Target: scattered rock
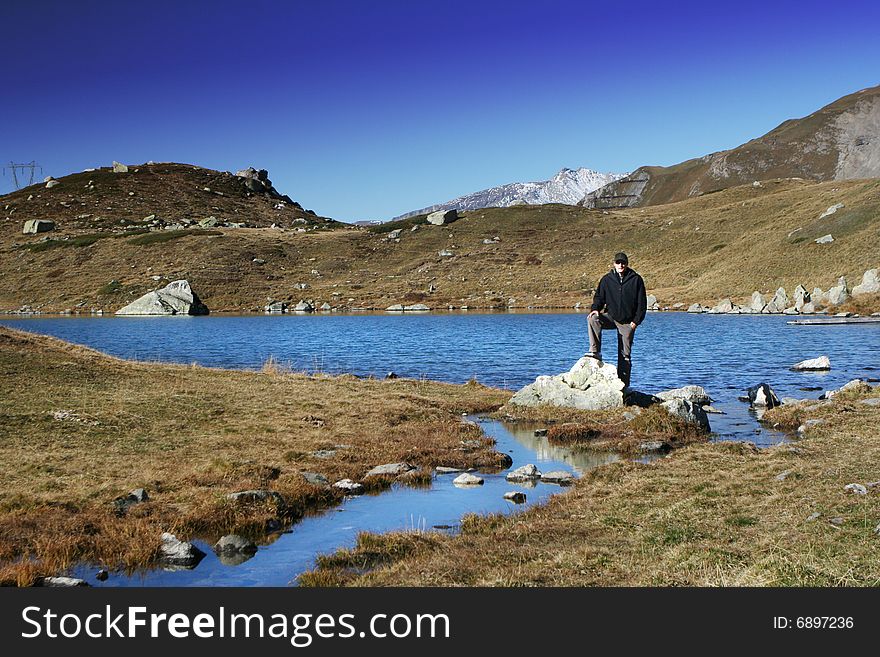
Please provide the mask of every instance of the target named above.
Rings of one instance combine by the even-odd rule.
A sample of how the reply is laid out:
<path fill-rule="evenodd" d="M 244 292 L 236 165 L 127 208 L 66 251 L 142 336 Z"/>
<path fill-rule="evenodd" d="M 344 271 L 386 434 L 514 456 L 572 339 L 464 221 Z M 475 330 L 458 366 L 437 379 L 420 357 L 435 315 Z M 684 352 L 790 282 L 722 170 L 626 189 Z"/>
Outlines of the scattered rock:
<path fill-rule="evenodd" d="M 307 482 L 308 483 L 315 486 L 324 487 L 329 486 L 329 482 L 327 478 L 323 475 L 318 473 L 304 471 L 300 473 Z"/>
<path fill-rule="evenodd" d="M 253 490 L 247 490 L 230 493 L 226 495 L 227 500 L 240 504 L 247 504 L 273 502 L 279 510 L 285 508 L 286 504 L 283 498 L 278 492 L 264 489 L 257 489 Z"/>
<path fill-rule="evenodd" d="M 747 392 L 749 401 L 753 406 L 771 408 L 775 407 L 780 405 L 780 400 L 770 386 L 765 383 L 761 383 L 748 389 Z"/>
<path fill-rule="evenodd" d="M 559 470 L 545 473 L 542 474 L 540 479 L 542 483 L 556 484 L 562 486 L 567 486 L 572 484 L 575 478 L 571 472 Z"/>
<path fill-rule="evenodd" d="M 434 471 L 438 474 L 444 474 L 459 473 L 463 471 L 459 468 L 444 466 L 437 466 Z"/>
<path fill-rule="evenodd" d="M 844 490 L 850 493 L 860 495 L 868 495 L 868 490 L 864 485 L 857 483 L 851 483 L 844 486 Z"/>
<path fill-rule="evenodd" d="M 109 577 L 109 572 L 105 569 L 101 569 L 95 574 L 95 578 L 99 581 L 106 581 Z"/>
<path fill-rule="evenodd" d="M 846 520 L 842 517 L 834 517 L 829 520 L 829 523 L 835 526 L 840 526 L 844 524 Z"/>
<path fill-rule="evenodd" d="M 192 290 L 188 281 L 184 280 L 178 280 L 168 284 L 162 289 L 147 293 L 133 302 L 116 311 L 116 315 L 205 315 L 209 313 L 208 309 Z"/>
<path fill-rule="evenodd" d="M 708 312 L 713 314 L 720 313 L 727 313 L 731 312 L 734 308 L 734 306 L 729 298 L 726 298 L 721 301 L 715 306 L 709 309 Z"/>
<path fill-rule="evenodd" d="M 127 173 L 129 170 L 128 166 L 115 161 L 113 161 L 112 165 L 112 169 L 114 173 Z"/>
<path fill-rule="evenodd" d="M 816 244 L 828 244 L 833 242 L 835 240 L 831 234 L 828 234 L 814 240 Z"/>
<path fill-rule="evenodd" d="M 792 366 L 790 370 L 797 371 L 826 371 L 831 369 L 831 364 L 828 356 L 824 355 L 816 358 L 801 361 Z"/>
<path fill-rule="evenodd" d="M 270 313 L 282 313 L 286 312 L 287 308 L 287 303 L 280 301 L 273 301 L 265 306 L 264 311 Z"/>
<path fill-rule="evenodd" d="M 142 488 L 133 490 L 125 496 L 115 498 L 113 502 L 117 515 L 125 515 L 131 506 L 148 501 L 149 497 L 146 491 Z"/>
<path fill-rule="evenodd" d="M 751 302 L 749 307 L 757 312 L 761 312 L 764 308 L 766 304 L 760 292 L 756 291 L 752 294 Z"/>
<path fill-rule="evenodd" d="M 837 203 L 827 208 L 819 217 L 819 219 L 822 219 L 833 214 L 837 212 L 837 210 L 841 209 L 846 206 L 842 203 Z"/>
<path fill-rule="evenodd" d="M 667 401 L 673 399 L 683 399 L 692 403 L 700 405 L 711 403 L 713 400 L 707 393 L 703 387 L 695 385 L 688 385 L 679 388 L 663 391 L 656 394 L 656 397 L 663 401 Z"/>
<path fill-rule="evenodd" d="M 447 249 L 445 249 L 438 252 L 438 256 L 443 257 L 450 257 L 455 256 L 453 252 Z"/>
<path fill-rule="evenodd" d="M 671 445 L 664 441 L 647 441 L 639 444 L 639 451 L 646 453 L 668 453 L 671 449 Z"/>
<path fill-rule="evenodd" d="M 431 213 L 427 216 L 427 223 L 434 225 L 444 225 L 452 222 L 458 219 L 457 210 L 453 209 L 449 210 L 442 210 Z"/>
<path fill-rule="evenodd" d="M 309 313 L 314 311 L 314 308 L 310 302 L 301 300 L 302 301 L 298 302 L 294 308 L 294 312 L 300 312 Z"/>
<path fill-rule="evenodd" d="M 839 277 L 837 285 L 829 289 L 825 297 L 830 305 L 839 305 L 845 302 L 849 298 L 848 287 L 845 277 Z"/>
<path fill-rule="evenodd" d="M 419 303 L 418 304 L 408 305 L 403 307 L 403 310 L 405 311 L 414 312 L 412 311 L 419 312 L 429 311 L 432 309 L 426 305 L 427 304 Z"/>
<path fill-rule="evenodd" d="M 517 491 L 504 492 L 503 499 L 510 501 L 516 504 L 521 504 L 526 502 L 527 498 L 525 493 Z"/>
<path fill-rule="evenodd" d="M 861 284 L 856 286 L 852 290 L 852 295 L 855 296 L 873 293 L 880 292 L 880 280 L 878 280 L 878 274 L 879 270 L 875 268 L 866 271 L 863 276 Z"/>
<path fill-rule="evenodd" d="M 547 436 L 548 432 L 548 429 L 544 428 L 540 429 L 538 429 L 534 430 L 534 436 L 537 437 L 543 437 Z"/>
<path fill-rule="evenodd" d="M 347 494 L 352 495 L 362 494 L 364 491 L 364 486 L 351 480 L 346 478 L 334 483 L 333 487 L 343 491 Z"/>
<path fill-rule="evenodd" d="M 784 481 L 790 476 L 793 474 L 793 470 L 785 470 L 776 476 L 775 479 L 778 481 Z"/>
<path fill-rule="evenodd" d="M 416 469 L 416 467 L 405 462 L 400 462 L 396 463 L 392 463 L 376 466 L 369 470 L 363 477 L 366 478 L 373 476 L 400 476 L 412 470 Z"/>
<path fill-rule="evenodd" d="M 453 480 L 453 484 L 457 486 L 468 486 L 483 485 L 484 479 L 481 477 L 467 473 L 462 473 Z"/>
<path fill-rule="evenodd" d="M 206 554 L 189 542 L 181 541 L 171 533 L 165 532 L 161 535 L 162 543 L 159 553 L 159 561 L 165 565 L 182 567 L 188 569 L 195 567 Z"/>
<path fill-rule="evenodd" d="M 698 303 L 695 303 L 688 307 L 686 312 L 691 313 L 703 313 L 705 310 L 702 305 Z"/>
<path fill-rule="evenodd" d="M 245 552 L 246 553 L 255 553 L 258 547 L 250 540 L 237 534 L 229 534 L 221 537 L 214 546 L 214 551 L 219 554 L 225 554 Z"/>
<path fill-rule="evenodd" d="M 860 403 L 871 406 L 880 406 L 880 397 L 871 398 L 860 400 Z"/>
<path fill-rule="evenodd" d="M 702 407 L 684 399 L 674 398 L 660 404 L 671 414 L 676 416 L 689 423 L 696 424 L 700 427 L 702 431 L 710 432 L 710 425 L 707 414 L 703 411 Z"/>
<path fill-rule="evenodd" d="M 51 231 L 55 229 L 55 223 L 50 220 L 40 220 L 34 219 L 24 222 L 22 233 L 25 234 L 36 234 Z"/>
<path fill-rule="evenodd" d="M 44 577 L 38 581 L 38 586 L 47 587 L 67 588 L 74 587 L 87 587 L 90 585 L 84 580 L 77 578 L 58 576 L 51 577 Z"/>
<path fill-rule="evenodd" d="M 528 464 L 509 472 L 506 476 L 507 481 L 530 481 L 542 478 L 542 474 L 534 464 Z"/>
<path fill-rule="evenodd" d="M 806 518 L 806 522 L 813 522 L 817 520 L 822 516 L 819 512 L 815 512 L 811 514 Z"/>
<path fill-rule="evenodd" d="M 60 184 L 60 181 L 54 180 L 54 179 L 49 181 L 45 183 L 45 188 L 50 189 Z"/>

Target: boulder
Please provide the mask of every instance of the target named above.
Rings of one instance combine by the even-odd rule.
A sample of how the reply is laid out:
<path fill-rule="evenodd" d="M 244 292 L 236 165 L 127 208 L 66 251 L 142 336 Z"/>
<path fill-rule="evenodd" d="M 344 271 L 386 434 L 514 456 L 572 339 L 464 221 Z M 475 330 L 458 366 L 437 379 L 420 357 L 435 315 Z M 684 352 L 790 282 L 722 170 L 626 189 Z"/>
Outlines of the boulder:
<path fill-rule="evenodd" d="M 226 495 L 227 499 L 238 504 L 249 504 L 271 502 L 275 504 L 276 508 L 280 510 L 285 508 L 286 504 L 282 496 L 277 492 L 264 489 L 247 490 L 234 492 Z"/>
<path fill-rule="evenodd" d="M 332 310 L 332 309 L 331 305 L 327 302 L 325 302 L 320 306 L 319 310 L 326 312 Z"/>
<path fill-rule="evenodd" d="M 443 257 L 450 257 L 455 256 L 453 252 L 447 249 L 444 249 L 438 252 L 438 256 Z"/>
<path fill-rule="evenodd" d="M 314 308 L 310 302 L 301 300 L 302 301 L 298 302 L 294 308 L 294 312 L 302 312 L 309 313 L 314 311 Z"/>
<path fill-rule="evenodd" d="M 444 225 L 452 222 L 458 219 L 457 210 L 455 209 L 451 209 L 449 210 L 442 210 L 430 213 L 427 217 L 427 223 L 434 225 Z"/>
<path fill-rule="evenodd" d="M 86 581 L 78 578 L 59 576 L 54 576 L 50 577 L 44 577 L 38 580 L 38 585 L 44 587 L 70 588 L 71 587 L 88 587 L 89 585 Z"/>
<path fill-rule="evenodd" d="M 129 171 L 129 169 L 127 165 L 114 161 L 113 161 L 112 165 L 112 169 L 114 173 L 125 173 Z"/>
<path fill-rule="evenodd" d="M 270 313 L 284 313 L 287 309 L 287 302 L 276 301 L 275 302 L 271 302 L 265 306 L 264 311 Z"/>
<path fill-rule="evenodd" d="M 751 302 L 749 307 L 757 312 L 761 312 L 766 304 L 763 297 L 760 292 L 756 291 L 752 294 Z"/>
<path fill-rule="evenodd" d="M 388 234 L 388 238 L 391 239 L 397 239 L 401 236 L 402 229 L 397 229 L 390 231 Z"/>
<path fill-rule="evenodd" d="M 207 315 L 209 310 L 192 290 L 188 281 L 184 280 L 179 280 L 170 283 L 162 289 L 147 293 L 131 303 L 116 311 L 116 315 Z"/>
<path fill-rule="evenodd" d="M 651 294 L 652 295 L 647 295 L 646 300 L 646 309 L 652 311 L 656 311 L 660 309 L 659 304 L 655 295 Z"/>
<path fill-rule="evenodd" d="M 819 217 L 819 219 L 822 219 L 833 214 L 837 212 L 837 210 L 841 209 L 846 206 L 842 203 L 836 203 L 825 210 Z"/>
<path fill-rule="evenodd" d="M 702 305 L 698 303 L 695 303 L 688 307 L 686 312 L 691 313 L 703 313 L 705 310 Z"/>
<path fill-rule="evenodd" d="M 770 302 L 761 311 L 765 313 L 781 313 L 788 307 L 789 301 L 788 296 L 784 288 L 778 288 Z"/>
<path fill-rule="evenodd" d="M 707 414 L 703 410 L 699 405 L 683 399 L 674 398 L 662 403 L 662 406 L 671 414 L 689 423 L 698 425 L 702 430 L 706 432 L 710 431 L 710 426 Z"/>
<path fill-rule="evenodd" d="M 452 483 L 456 486 L 470 486 L 483 485 L 484 479 L 478 476 L 467 473 L 462 473 L 454 479 Z"/>
<path fill-rule="evenodd" d="M 831 234 L 827 234 L 814 240 L 815 244 L 828 244 L 833 242 L 835 240 Z"/>
<path fill-rule="evenodd" d="M 866 270 L 863 276 L 861 284 L 852 288 L 852 296 L 880 292 L 880 280 L 878 280 L 878 268 Z"/>
<path fill-rule="evenodd" d="M 646 453 L 668 453 L 672 448 L 670 444 L 664 441 L 647 441 L 639 444 L 639 451 Z"/>
<path fill-rule="evenodd" d="M 233 534 L 229 534 L 221 537 L 213 547 L 215 553 L 222 554 L 247 553 L 256 553 L 257 547 L 253 541 L 239 535 Z"/>
<path fill-rule="evenodd" d="M 770 386 L 764 382 L 747 389 L 748 399 L 753 406 L 771 408 L 780 405 L 780 400 Z"/>
<path fill-rule="evenodd" d="M 506 478 L 509 481 L 518 481 L 523 482 L 532 481 L 541 478 L 542 474 L 534 464 L 528 464 L 507 473 Z"/>
<path fill-rule="evenodd" d="M 799 313 L 804 306 L 811 301 L 810 293 L 807 290 L 803 285 L 798 285 L 794 292 L 794 307 Z"/>
<path fill-rule="evenodd" d="M 50 220 L 35 220 L 29 220 L 24 223 L 22 233 L 25 234 L 36 234 L 51 231 L 55 229 L 55 223 Z"/>
<path fill-rule="evenodd" d="M 641 408 L 647 408 L 662 401 L 664 401 L 657 396 L 653 395 L 629 388 L 626 388 L 624 402 L 626 406 L 635 406 Z"/>
<path fill-rule="evenodd" d="M 369 470 L 363 477 L 366 478 L 373 476 L 398 476 L 406 473 L 412 470 L 416 469 L 416 467 L 405 462 L 399 462 L 397 463 L 392 463 L 376 466 Z"/>
<path fill-rule="evenodd" d="M 364 491 L 364 486 L 351 480 L 346 478 L 338 481 L 333 484 L 333 487 L 343 491 L 344 492 L 349 495 L 353 495 L 362 494 Z"/>
<path fill-rule="evenodd" d="M 844 303 L 849 298 L 848 287 L 845 277 L 841 276 L 838 280 L 838 284 L 829 289 L 826 296 L 827 302 L 832 305 L 838 305 Z"/>
<path fill-rule="evenodd" d="M 525 493 L 517 491 L 510 491 L 503 494 L 503 499 L 510 501 L 517 504 L 525 503 L 527 498 Z"/>
<path fill-rule="evenodd" d="M 826 302 L 827 296 L 820 287 L 815 287 L 811 293 L 811 302 L 815 305 L 820 305 Z"/>
<path fill-rule="evenodd" d="M 534 383 L 528 385 L 521 389 L 510 399 L 509 403 L 522 406 L 537 406 L 543 404 L 587 410 L 601 410 L 622 407 L 624 403 L 624 382 L 618 377 L 616 368 L 591 357 L 582 357 L 567 373 L 551 376 L 539 376 Z"/>
<path fill-rule="evenodd" d="M 726 298 L 722 300 L 715 306 L 707 311 L 710 313 L 727 313 L 732 311 L 734 307 L 730 299 Z"/>
<path fill-rule="evenodd" d="M 572 484 L 575 479 L 571 472 L 559 470 L 541 474 L 541 482 L 555 484 L 562 486 L 567 486 Z"/>
<path fill-rule="evenodd" d="M 46 181 L 45 187 L 46 189 L 50 189 L 60 184 L 60 181 L 54 180 L 54 179 L 47 182 Z"/>
<path fill-rule="evenodd" d="M 318 473 L 304 471 L 300 473 L 306 481 L 308 483 L 312 485 L 321 487 L 325 487 L 329 486 L 329 481 L 325 476 Z"/>
<path fill-rule="evenodd" d="M 403 311 L 418 312 L 423 312 L 432 310 L 426 304 L 418 303 L 419 304 L 408 305 L 403 307 Z"/>
<path fill-rule="evenodd" d="M 816 358 L 804 360 L 797 363 L 790 368 L 794 371 L 823 371 L 832 369 L 829 357 L 824 355 Z"/>
<path fill-rule="evenodd" d="M 170 533 L 164 532 L 161 537 L 162 542 L 159 552 L 159 561 L 165 565 L 186 568 L 194 568 L 206 554 L 191 543 L 184 541 L 180 541 L 177 537 Z"/>
<path fill-rule="evenodd" d="M 134 489 L 127 495 L 115 498 L 113 502 L 117 515 L 125 515 L 128 511 L 130 507 L 149 500 L 149 497 L 146 491 L 142 488 Z"/>
<path fill-rule="evenodd" d="M 393 312 L 403 312 L 405 307 L 401 304 L 394 304 L 386 308 L 386 311 Z"/>
<path fill-rule="evenodd" d="M 688 385 L 679 388 L 667 390 L 656 394 L 656 397 L 663 401 L 667 401 L 673 399 L 682 399 L 698 405 L 703 405 L 711 403 L 713 401 L 702 386 Z"/>

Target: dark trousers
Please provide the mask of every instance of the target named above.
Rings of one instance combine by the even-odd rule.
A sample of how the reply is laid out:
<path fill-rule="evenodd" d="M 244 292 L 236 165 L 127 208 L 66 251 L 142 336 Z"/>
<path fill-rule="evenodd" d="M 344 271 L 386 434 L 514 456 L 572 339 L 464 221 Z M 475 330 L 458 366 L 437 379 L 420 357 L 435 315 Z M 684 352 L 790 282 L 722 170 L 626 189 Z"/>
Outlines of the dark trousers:
<path fill-rule="evenodd" d="M 602 330 L 616 329 L 618 340 L 618 361 L 617 368 L 619 378 L 629 387 L 631 372 L 631 353 L 634 336 L 634 330 L 629 323 L 623 324 L 617 322 L 605 313 L 599 313 L 588 318 L 588 328 L 590 347 L 590 351 L 601 358 Z"/>

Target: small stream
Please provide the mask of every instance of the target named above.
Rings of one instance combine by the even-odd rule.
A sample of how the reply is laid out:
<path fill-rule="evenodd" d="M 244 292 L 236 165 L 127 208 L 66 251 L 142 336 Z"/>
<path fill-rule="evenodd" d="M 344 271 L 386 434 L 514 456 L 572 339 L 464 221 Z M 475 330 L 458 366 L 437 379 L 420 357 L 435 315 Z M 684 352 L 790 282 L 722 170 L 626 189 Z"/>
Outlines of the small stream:
<path fill-rule="evenodd" d="M 382 493 L 348 497 L 339 505 L 298 521 L 285 532 L 269 535 L 253 557 L 236 565 L 224 564 L 207 543 L 198 539 L 192 542 L 208 555 L 193 569 L 156 569 L 132 574 L 112 573 L 104 583 L 96 580 L 97 567 L 84 565 L 73 569 L 71 574 L 95 586 L 280 586 L 296 585 L 296 576 L 313 567 L 317 554 L 330 553 L 341 547 L 353 546 L 360 531 L 382 532 L 398 530 L 456 531 L 462 516 L 468 513 L 514 513 L 535 504 L 539 504 L 564 489 L 557 485 L 544 483 L 526 484 L 505 481 L 506 470 L 495 474 L 480 473 L 486 482 L 480 486 L 456 487 L 452 482 L 456 474 L 435 475 L 431 487 L 416 488 L 396 485 Z M 595 467 L 618 460 L 620 456 L 606 452 L 577 451 L 550 445 L 545 437 L 534 437 L 534 428 L 542 425 L 510 424 L 478 416 L 465 418 L 478 423 L 485 434 L 496 440 L 496 450 L 510 454 L 513 460 L 513 469 L 529 463 L 535 463 L 541 471 L 566 470 L 578 476 Z M 502 498 L 506 491 L 522 491 L 528 499 L 524 504 L 514 504 Z"/>

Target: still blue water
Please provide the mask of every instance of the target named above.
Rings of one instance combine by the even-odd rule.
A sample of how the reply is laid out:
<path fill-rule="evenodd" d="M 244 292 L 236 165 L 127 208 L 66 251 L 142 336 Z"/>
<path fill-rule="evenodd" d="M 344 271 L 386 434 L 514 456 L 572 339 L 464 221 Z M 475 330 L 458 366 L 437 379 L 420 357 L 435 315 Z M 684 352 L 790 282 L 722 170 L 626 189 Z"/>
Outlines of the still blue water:
<path fill-rule="evenodd" d="M 201 364 L 208 366 L 258 369 L 270 356 L 295 370 L 382 376 L 392 371 L 401 376 L 461 383 L 473 377 L 486 384 L 515 389 L 532 382 L 538 375 L 565 372 L 587 349 L 586 315 L 582 313 L 454 313 L 446 314 L 263 315 L 188 317 L 106 317 L 0 318 L 0 323 L 48 334 L 127 358 Z M 744 403 L 736 401 L 746 388 L 766 380 L 780 396 L 817 397 L 821 391 L 803 391 L 803 387 L 835 388 L 854 378 L 880 377 L 880 325 L 788 326 L 786 316 L 737 316 L 650 312 L 634 338 L 632 385 L 641 391 L 655 392 L 688 384 L 703 385 L 727 416 L 711 415 L 712 428 L 722 437 L 754 440 L 758 445 L 774 443 L 779 437 L 760 428 Z M 797 361 L 828 354 L 834 368 L 828 373 L 794 373 L 788 368 Z M 616 363 L 616 336 L 606 331 L 603 355 L 608 362 Z"/>

